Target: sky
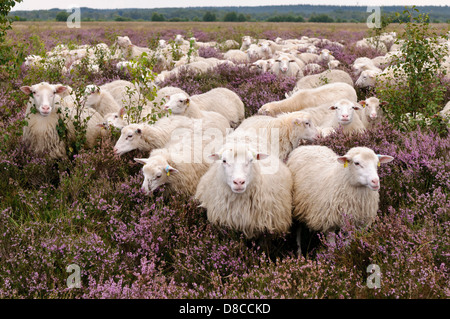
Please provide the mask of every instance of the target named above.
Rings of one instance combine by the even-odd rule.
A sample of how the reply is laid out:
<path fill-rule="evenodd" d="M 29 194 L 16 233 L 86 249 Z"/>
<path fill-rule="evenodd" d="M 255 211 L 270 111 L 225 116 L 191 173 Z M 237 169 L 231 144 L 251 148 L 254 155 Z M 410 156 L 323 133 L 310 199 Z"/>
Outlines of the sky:
<path fill-rule="evenodd" d="M 122 8 L 150 8 L 173 7 L 221 6 L 251 6 L 274 5 L 296 5 L 303 4 L 326 5 L 352 5 L 371 6 L 398 5 L 402 6 L 411 5 L 450 5 L 450 0 L 357 0 L 283 0 L 279 1 L 269 0 L 227 0 L 227 2 L 207 0 L 188 0 L 184 1 L 176 0 L 153 0 L 151 1 L 145 0 L 73 0 L 65 1 L 57 0 L 24 0 L 15 6 L 12 10 L 28 10 L 49 9 L 56 8 L 65 9 L 73 7 L 83 7 L 109 9 Z"/>

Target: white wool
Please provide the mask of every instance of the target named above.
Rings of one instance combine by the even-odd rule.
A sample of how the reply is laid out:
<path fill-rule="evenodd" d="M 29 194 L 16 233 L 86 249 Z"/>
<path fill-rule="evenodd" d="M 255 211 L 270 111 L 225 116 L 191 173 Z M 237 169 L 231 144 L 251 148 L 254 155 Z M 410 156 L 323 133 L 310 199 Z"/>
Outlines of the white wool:
<path fill-rule="evenodd" d="M 258 113 L 264 115 L 275 115 L 284 112 L 292 112 L 301 110 L 310 107 L 316 106 L 327 103 L 333 103 L 341 99 L 347 99 L 354 102 L 358 101 L 355 89 L 351 85 L 344 83 L 338 82 L 336 83 L 327 84 L 316 88 L 301 90 L 296 92 L 288 98 L 283 100 L 267 103 L 259 109 Z"/>

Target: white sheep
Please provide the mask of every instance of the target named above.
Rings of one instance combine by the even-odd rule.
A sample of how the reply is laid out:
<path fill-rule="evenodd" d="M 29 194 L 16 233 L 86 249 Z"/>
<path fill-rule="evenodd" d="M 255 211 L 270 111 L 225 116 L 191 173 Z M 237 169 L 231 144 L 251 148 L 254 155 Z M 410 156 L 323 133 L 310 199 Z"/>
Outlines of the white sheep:
<path fill-rule="evenodd" d="M 164 106 L 165 112 L 170 110 L 172 114 L 186 116 L 191 118 L 202 119 L 207 119 L 215 122 L 217 128 L 225 134 L 226 130 L 230 128 L 230 124 L 227 118 L 226 118 L 221 114 L 216 112 L 210 111 L 205 111 L 200 108 L 200 106 L 196 104 L 195 100 L 192 101 L 187 93 L 183 92 L 184 93 L 176 93 L 171 95 L 166 102 Z"/>
<path fill-rule="evenodd" d="M 271 59 L 265 60 L 261 59 L 252 63 L 252 66 L 257 68 L 263 72 L 266 72 L 270 70 L 275 62 L 275 59 Z"/>
<path fill-rule="evenodd" d="M 201 110 L 205 111 L 209 111 L 216 112 L 224 116 L 229 122 L 231 127 L 235 127 L 241 123 L 244 118 L 245 114 L 244 104 L 238 95 L 234 92 L 226 88 L 218 87 L 204 93 L 190 96 L 191 103 L 195 103 Z"/>
<path fill-rule="evenodd" d="M 359 100 L 359 104 L 363 106 L 363 109 L 357 110 L 357 112 L 363 123 L 366 128 L 369 128 L 375 119 L 376 119 L 382 115 L 382 110 L 380 109 L 380 105 L 384 105 L 387 103 L 385 102 L 380 102 L 379 98 L 373 97 L 369 97 L 364 100 L 360 101 Z"/>
<path fill-rule="evenodd" d="M 371 70 L 378 72 L 382 71 L 379 67 L 375 66 L 374 62 L 372 59 L 365 57 L 360 57 L 355 60 L 351 66 L 352 70 L 353 70 L 355 75 L 360 75 L 362 71 Z"/>
<path fill-rule="evenodd" d="M 299 59 L 303 61 L 305 64 L 312 63 L 317 63 L 319 60 L 319 56 L 318 54 L 305 52 L 306 53 L 301 53 L 297 55 Z"/>
<path fill-rule="evenodd" d="M 295 86 L 293 91 L 299 90 L 316 88 L 323 85 L 333 83 L 341 82 L 353 86 L 353 81 L 350 75 L 346 72 L 342 70 L 327 70 L 318 74 L 308 75 L 298 80 Z"/>
<path fill-rule="evenodd" d="M 61 98 L 57 96 L 67 89 L 62 85 L 52 85 L 46 82 L 42 82 L 31 86 L 24 86 L 20 87 L 21 91 L 31 97 L 27 105 L 26 113 L 25 117 L 28 123 L 23 129 L 23 141 L 30 148 L 32 152 L 38 155 L 47 155 L 51 158 L 62 158 L 66 157 L 66 144 L 60 137 L 58 133 L 57 126 L 61 116 L 57 112 Z M 35 113 L 34 109 L 38 110 Z M 68 132 L 73 132 L 73 129 Z"/>
<path fill-rule="evenodd" d="M 258 110 L 258 114 L 265 115 L 269 115 L 273 116 L 283 112 L 292 112 L 301 110 L 310 107 L 316 106 L 327 103 L 331 103 L 344 98 L 357 103 L 357 95 L 355 90 L 351 85 L 344 83 L 338 82 L 336 83 L 327 84 L 316 88 L 300 90 L 296 92 L 288 98 L 280 101 L 271 102 L 265 104 Z"/>
<path fill-rule="evenodd" d="M 194 196 L 200 179 L 206 172 L 211 165 L 212 161 L 206 158 L 203 153 L 208 143 L 215 143 L 210 140 L 202 143 L 196 143 L 193 137 L 187 143 L 183 137 L 181 140 L 173 139 L 163 148 L 153 150 L 148 159 L 143 158 L 139 159 L 135 158 L 136 161 L 144 165 L 142 169 L 144 177 L 142 188 L 148 193 L 152 192 L 164 185 L 166 194 L 183 194 L 189 196 Z M 216 151 L 213 144 L 211 151 Z"/>
<path fill-rule="evenodd" d="M 250 36 L 243 36 L 242 39 L 242 44 L 240 48 L 241 51 L 245 51 L 249 48 L 251 44 L 255 42 L 255 40 Z"/>
<path fill-rule="evenodd" d="M 229 50 L 223 54 L 223 58 L 230 61 L 235 63 L 238 64 L 249 62 L 249 57 L 246 52 L 240 50 L 234 49 L 230 49 L 232 50 Z"/>
<path fill-rule="evenodd" d="M 378 211 L 380 182 L 376 167 L 381 163 L 387 163 L 393 160 L 393 157 L 386 155 L 377 155 L 371 149 L 364 147 L 355 147 L 351 149 L 343 156 L 339 156 L 326 146 L 300 146 L 290 154 L 287 164 L 293 176 L 293 203 L 294 209 L 293 213 L 294 219 L 304 223 L 311 230 L 325 233 L 342 228 L 348 218 L 355 226 L 369 226 L 374 220 Z M 300 253 L 300 236 L 298 232 L 297 241 Z"/>
<path fill-rule="evenodd" d="M 164 103 L 168 100 L 171 95 L 177 93 L 181 93 L 185 92 L 181 89 L 176 87 L 172 87 L 168 86 L 170 87 L 165 87 L 158 90 L 153 100 L 146 104 L 142 111 L 141 115 L 141 119 L 148 117 L 148 115 L 154 112 L 159 113 L 163 111 L 162 107 Z M 126 109 L 123 107 L 117 112 L 108 113 L 104 117 L 105 121 L 104 125 L 105 127 L 112 126 L 117 128 L 120 130 L 128 124 L 128 118 L 126 114 Z M 135 119 L 133 122 L 136 123 Z M 137 121 L 140 123 L 141 121 Z"/>
<path fill-rule="evenodd" d="M 51 158 L 62 158 L 66 157 L 66 145 L 64 140 L 60 138 L 58 131 L 58 126 L 64 121 L 67 131 L 67 139 L 72 142 L 75 136 L 74 120 L 81 121 L 87 120 L 86 137 L 86 143 L 89 148 L 95 145 L 97 138 L 104 134 L 103 130 L 96 125 L 103 122 L 102 116 L 93 110 L 87 109 L 81 109 L 76 119 L 77 112 L 73 104 L 73 98 L 70 94 L 63 99 L 60 97 L 68 88 L 60 84 L 54 85 L 44 82 L 30 86 L 21 86 L 21 91 L 30 96 L 30 100 L 27 105 L 26 117 L 29 125 L 23 127 L 23 138 L 25 143 L 31 148 L 32 152 L 42 155 L 46 154 Z M 35 108 L 37 112 L 32 111 Z"/>
<path fill-rule="evenodd" d="M 316 63 L 310 63 L 306 65 L 305 66 L 302 70 L 304 73 L 311 74 L 318 73 L 323 71 L 323 67 L 320 65 Z"/>
<path fill-rule="evenodd" d="M 283 113 L 274 118 L 260 115 L 254 115 L 244 120 L 236 129 L 232 134 L 241 134 L 241 132 L 251 132 L 253 136 L 258 137 L 261 143 L 265 143 L 264 147 L 267 149 L 269 154 L 277 156 L 282 160 L 285 160 L 291 151 L 299 145 L 300 140 L 314 141 L 319 135 L 318 131 L 311 119 L 310 113 L 301 112 Z"/>
<path fill-rule="evenodd" d="M 404 71 L 400 68 L 395 68 L 391 66 L 386 68 L 382 71 L 372 70 L 368 70 L 362 71 L 359 77 L 355 83 L 355 86 L 361 88 L 374 87 L 381 83 L 388 84 L 392 85 L 405 79 L 405 75 Z"/>
<path fill-rule="evenodd" d="M 292 221 L 292 176 L 286 165 L 276 157 L 262 153 L 258 153 L 246 144 L 241 143 L 225 144 L 221 150 L 210 156 L 216 161 L 201 178 L 196 191 L 195 197 L 207 211 L 207 218 L 213 224 L 227 227 L 242 232 L 249 238 L 257 237 L 265 232 L 282 233 L 289 232 Z M 268 163 L 275 168 L 272 173 L 264 164 Z"/>
<path fill-rule="evenodd" d="M 100 115 L 104 116 L 109 113 L 118 113 L 121 107 L 116 101 L 110 92 L 99 87 L 94 85 L 87 85 L 85 91 L 85 106 L 93 109 L 97 111 Z"/>
<path fill-rule="evenodd" d="M 124 80 L 117 80 L 110 82 L 99 86 L 100 90 L 109 92 L 117 103 L 122 107 L 136 106 L 137 102 L 139 98 L 139 91 L 140 91 L 139 87 L 133 84 L 132 82 Z"/>
<path fill-rule="evenodd" d="M 322 136 L 326 136 L 330 134 L 338 127 L 342 127 L 344 133 L 350 134 L 354 132 L 361 132 L 365 130 L 365 127 L 358 114 L 354 112 L 363 108 L 355 102 L 345 99 L 341 99 L 332 104 L 328 103 L 319 106 L 303 109 L 302 112 L 310 114 L 311 121 L 317 126 Z"/>
<path fill-rule="evenodd" d="M 329 69 L 337 69 L 340 64 L 341 64 L 339 60 L 332 60 L 327 63 L 329 64 L 327 64 Z"/>
<path fill-rule="evenodd" d="M 177 115 L 167 117 L 163 117 L 151 125 L 143 123 L 136 123 L 130 124 L 122 128 L 121 135 L 114 148 L 114 152 L 119 155 L 129 152 L 136 149 L 149 152 L 158 148 L 162 148 L 170 142 L 173 137 L 174 132 L 178 132 L 185 129 L 186 134 L 190 132 L 196 136 L 201 135 L 202 139 L 213 136 L 217 139 L 223 140 L 224 134 L 221 130 L 217 129 L 214 121 L 207 119 L 195 119 Z"/>
<path fill-rule="evenodd" d="M 160 119 L 152 125 L 141 123 L 132 123 L 122 128 L 120 137 L 114 147 L 114 153 L 121 155 L 136 149 L 149 152 L 155 149 L 162 148 L 170 141 L 172 132 L 178 128 L 191 128 L 193 125 L 193 119 L 182 116 L 173 116 L 169 117 L 164 117 Z"/>
<path fill-rule="evenodd" d="M 272 73 L 276 74 L 278 76 L 288 76 L 300 78 L 304 75 L 302 70 L 295 61 L 296 60 L 291 59 L 287 56 L 283 55 L 278 56 L 280 57 L 275 58 L 275 62 L 270 69 Z"/>

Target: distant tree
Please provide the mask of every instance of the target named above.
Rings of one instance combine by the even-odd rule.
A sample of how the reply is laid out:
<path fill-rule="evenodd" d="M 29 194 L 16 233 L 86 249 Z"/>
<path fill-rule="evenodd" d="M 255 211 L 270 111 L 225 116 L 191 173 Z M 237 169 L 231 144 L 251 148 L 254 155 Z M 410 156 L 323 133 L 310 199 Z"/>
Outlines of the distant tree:
<path fill-rule="evenodd" d="M 233 12 L 227 12 L 229 13 L 225 14 L 224 19 L 225 22 L 234 22 L 238 21 L 238 16 L 236 12 L 232 11 Z"/>
<path fill-rule="evenodd" d="M 69 17 L 69 13 L 65 11 L 60 11 L 56 16 L 56 18 L 55 16 L 56 21 L 64 22 L 67 21 L 68 17 Z"/>
<path fill-rule="evenodd" d="M 207 22 L 211 22 L 216 21 L 216 16 L 215 14 L 208 11 L 208 12 L 205 13 L 203 17 L 203 21 Z"/>
<path fill-rule="evenodd" d="M 317 15 L 312 15 L 309 19 L 308 21 L 311 22 L 322 22 L 329 23 L 334 22 L 334 19 L 330 17 L 326 14 L 319 14 Z"/>
<path fill-rule="evenodd" d="M 242 13 L 238 15 L 237 20 L 239 22 L 243 22 L 247 21 L 247 20 L 244 14 L 242 14 Z"/>
<path fill-rule="evenodd" d="M 164 21 L 166 20 L 164 16 L 163 15 L 158 13 L 159 12 L 153 12 L 151 17 L 151 21 Z"/>

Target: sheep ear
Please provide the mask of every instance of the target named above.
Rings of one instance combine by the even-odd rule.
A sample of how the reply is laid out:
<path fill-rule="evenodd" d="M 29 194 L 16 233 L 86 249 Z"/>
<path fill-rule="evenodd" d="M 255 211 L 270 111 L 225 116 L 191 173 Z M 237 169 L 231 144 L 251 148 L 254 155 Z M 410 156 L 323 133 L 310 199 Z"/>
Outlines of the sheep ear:
<path fill-rule="evenodd" d="M 134 159 L 136 162 L 144 165 L 147 164 L 148 160 L 149 159 L 141 158 L 134 158 Z"/>
<path fill-rule="evenodd" d="M 298 126 L 302 124 L 306 124 L 308 121 L 307 119 L 303 118 L 296 118 L 292 120 L 293 125 L 297 125 Z"/>
<path fill-rule="evenodd" d="M 55 93 L 58 94 L 60 94 L 66 91 L 67 89 L 67 87 L 62 85 L 57 85 L 55 89 Z"/>
<path fill-rule="evenodd" d="M 135 132 L 138 134 L 141 134 L 142 132 L 142 131 L 139 127 L 138 130 L 137 128 Z"/>
<path fill-rule="evenodd" d="M 337 108 L 337 107 L 333 105 L 328 108 L 331 110 L 336 110 Z"/>
<path fill-rule="evenodd" d="M 337 161 L 342 164 L 344 164 L 344 167 L 347 167 L 349 162 L 350 162 L 350 159 L 348 157 L 344 156 L 339 156 L 338 158 L 337 156 Z"/>
<path fill-rule="evenodd" d="M 386 105 L 389 103 L 387 101 L 383 101 L 379 104 L 382 105 Z"/>
<path fill-rule="evenodd" d="M 186 105 L 190 106 L 189 105 L 190 103 L 190 99 L 188 97 L 186 100 Z"/>
<path fill-rule="evenodd" d="M 259 160 L 263 160 L 267 158 L 268 156 L 269 158 L 269 155 L 265 153 L 258 153 L 255 155 L 255 159 Z"/>
<path fill-rule="evenodd" d="M 100 123 L 96 125 L 98 126 L 96 127 L 100 127 L 106 129 L 107 127 L 104 123 Z"/>
<path fill-rule="evenodd" d="M 23 86 L 19 88 L 21 89 L 20 90 L 26 94 L 29 95 L 31 95 L 32 91 L 31 87 L 29 86 Z"/>
<path fill-rule="evenodd" d="M 380 163 L 386 163 L 391 162 L 394 158 L 392 156 L 386 155 L 377 154 L 378 158 Z"/>
<path fill-rule="evenodd" d="M 219 160 L 221 158 L 220 154 L 216 153 L 214 153 L 210 155 L 207 157 L 215 161 Z"/>
<path fill-rule="evenodd" d="M 171 166 L 169 165 L 168 164 L 165 168 L 165 171 L 168 177 L 170 174 L 171 173 L 178 173 L 179 171 Z"/>
<path fill-rule="evenodd" d="M 122 119 L 125 113 L 125 109 L 123 106 L 119 111 L 119 115 Z"/>
<path fill-rule="evenodd" d="M 359 105 L 355 104 L 351 107 L 355 110 L 360 110 L 361 108 Z"/>
<path fill-rule="evenodd" d="M 357 102 L 364 107 L 365 107 L 366 103 L 366 101 L 364 100 L 360 100 L 362 101 Z"/>

